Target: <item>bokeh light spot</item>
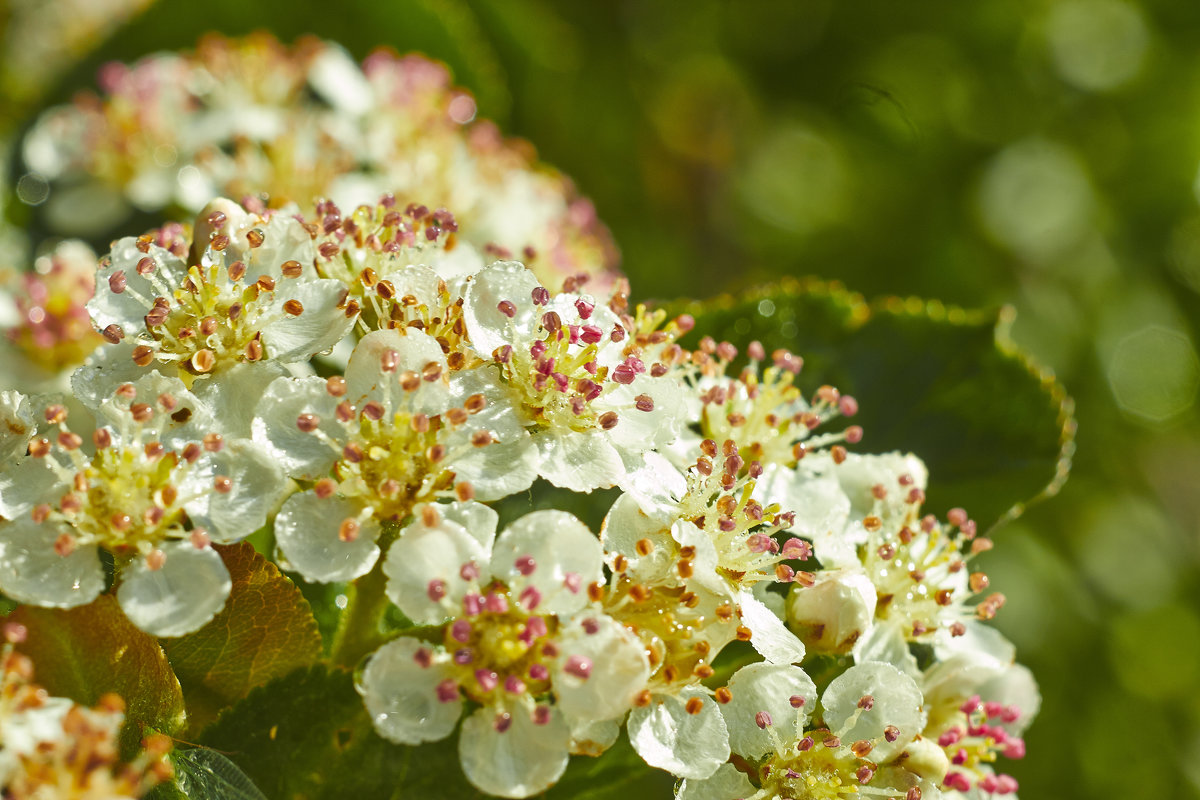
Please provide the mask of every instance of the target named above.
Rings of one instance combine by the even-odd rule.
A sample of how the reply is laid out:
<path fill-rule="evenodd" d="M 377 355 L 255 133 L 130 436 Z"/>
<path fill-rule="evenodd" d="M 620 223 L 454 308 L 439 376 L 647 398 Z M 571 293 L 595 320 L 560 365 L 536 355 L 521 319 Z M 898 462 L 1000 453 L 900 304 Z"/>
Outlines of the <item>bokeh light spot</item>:
<path fill-rule="evenodd" d="M 829 227 L 842 219 L 847 210 L 851 192 L 851 177 L 845 156 L 836 141 L 803 124 L 789 124 L 777 128 L 751 150 L 752 155 L 737 179 L 738 194 L 745 206 L 760 219 L 799 238 Z"/>
<path fill-rule="evenodd" d="M 1108 380 L 1117 404 L 1128 414 L 1149 422 L 1166 422 L 1188 410 L 1194 402 L 1200 383 L 1200 361 L 1188 336 L 1182 332 L 1157 325 L 1150 325 L 1127 336 L 1116 346 L 1108 366 Z"/>
<path fill-rule="evenodd" d="M 1115 88 L 1129 81 L 1140 71 L 1149 43 L 1150 36 L 1141 12 L 1131 4 L 1117 0 L 1072 0 L 1054 5 L 1048 21 L 1047 36 L 1052 57 L 1059 75 L 1065 80 L 1078 88 L 1091 91 L 1102 91 Z"/>
<path fill-rule="evenodd" d="M 988 166 L 980 186 L 979 203 L 985 230 L 1001 244 L 1032 261 L 1047 261 L 1080 241 L 1090 227 L 1093 205 L 1093 191 L 1082 164 L 1072 151 L 1058 144 L 1040 139 L 1028 139 L 1013 144 L 1001 151 Z"/>
<path fill-rule="evenodd" d="M 36 206 L 46 201 L 50 192 L 49 184 L 43 176 L 33 171 L 22 176 L 17 183 L 16 191 L 19 199 L 27 205 Z"/>

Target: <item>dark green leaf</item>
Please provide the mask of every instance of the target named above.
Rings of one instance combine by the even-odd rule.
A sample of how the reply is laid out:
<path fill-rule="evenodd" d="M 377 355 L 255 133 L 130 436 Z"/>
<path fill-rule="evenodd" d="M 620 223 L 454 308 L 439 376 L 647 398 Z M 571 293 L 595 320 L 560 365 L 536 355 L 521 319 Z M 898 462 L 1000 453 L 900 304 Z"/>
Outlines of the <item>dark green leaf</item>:
<path fill-rule="evenodd" d="M 299 671 L 251 692 L 243 701 L 225 713 L 201 737 L 202 744 L 228 754 L 272 800 L 315 800 L 351 797 L 432 799 L 485 797 L 464 780 L 459 764 L 455 737 L 411 748 L 389 743 L 375 734 L 349 672 L 319 667 Z M 623 739 L 601 758 L 574 757 L 563 779 L 545 796 L 562 800 L 578 797 L 593 800 L 625 796 L 668 797 L 674 780 L 669 774 L 646 767 Z"/>
<path fill-rule="evenodd" d="M 859 452 L 914 451 L 930 468 L 929 509 L 939 513 L 957 505 L 967 508 L 985 529 L 995 521 L 1017 516 L 1030 500 L 1055 493 L 1065 479 L 1073 447 L 1074 424 L 1070 400 L 1053 377 L 1039 370 L 1011 344 L 1006 332 L 1012 312 L 970 312 L 926 300 L 889 298 L 872 305 L 834 283 L 791 280 L 742 296 L 674 307 L 692 314 L 697 322 L 691 341 L 705 334 L 743 346 L 756 338 L 770 351 L 784 347 L 805 358 L 799 385 L 809 390 L 828 383 L 857 398 L 861 411 L 854 421 L 866 430 Z"/>
<path fill-rule="evenodd" d="M 196 731 L 212 720 L 221 709 L 231 705 L 254 687 L 313 663 L 322 653 L 320 634 L 308 604 L 297 587 L 247 542 L 218 549 L 231 575 L 233 587 L 225 608 L 211 621 L 198 631 L 183 637 L 164 641 L 163 646 L 183 688 L 192 729 Z"/>
<path fill-rule="evenodd" d="M 228 754 L 272 800 L 366 798 L 468 798 L 481 796 L 463 779 L 453 739 L 412 748 L 391 744 L 376 735 L 348 671 L 316 667 L 299 671 L 252 691 L 245 699 L 224 714 L 200 736 L 202 744 Z"/>
<path fill-rule="evenodd" d="M 126 703 L 126 722 L 121 737 L 122 754 L 129 759 L 136 753 L 141 738 L 151 729 L 169 734 L 177 732 L 184 722 L 184 704 L 180 686 L 158 642 L 128 621 L 112 596 L 102 595 L 89 605 L 65 610 L 20 606 L 8 618 L 27 627 L 27 638 L 18 648 L 33 660 L 36 680 L 52 695 L 68 697 L 81 704 L 94 706 L 105 693 L 117 693 Z"/>

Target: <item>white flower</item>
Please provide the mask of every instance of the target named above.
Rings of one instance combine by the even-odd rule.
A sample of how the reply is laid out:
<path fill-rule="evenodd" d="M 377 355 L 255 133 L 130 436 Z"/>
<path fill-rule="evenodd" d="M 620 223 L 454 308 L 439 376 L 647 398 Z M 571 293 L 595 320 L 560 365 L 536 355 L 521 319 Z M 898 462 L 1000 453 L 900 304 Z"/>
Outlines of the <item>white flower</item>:
<path fill-rule="evenodd" d="M 198 218 L 191 256 L 180 239 L 156 242 L 152 236 L 120 239 L 98 270 L 96 296 L 87 304 L 95 324 L 112 345 L 90 369 L 103 390 L 132 377 L 130 370 L 155 368 L 177 376 L 223 409 L 222 417 L 249 404 L 245 397 L 282 372 L 279 365 L 306 360 L 314 354 L 331 348 L 350 331 L 357 310 L 346 305 L 347 290 L 340 281 L 320 277 L 312 265 L 316 254 L 311 235 L 299 221 L 285 214 L 252 215 L 228 200 L 214 200 Z M 274 371 L 246 370 L 245 365 L 274 364 Z"/>
<path fill-rule="evenodd" d="M 815 685 L 801 668 L 789 665 L 756 664 L 741 668 L 728 685 L 733 698 L 720 708 L 728 724 L 732 750 L 755 767 L 748 777 L 725 766 L 705 779 L 687 778 L 676 793 L 679 800 L 765 800 L 772 798 L 815 800 L 846 794 L 930 800 L 939 796 L 936 783 L 906 769 L 906 760 L 898 758 L 909 744 L 916 740 L 925 722 L 920 692 L 914 680 L 888 664 L 870 662 L 856 665 L 833 680 L 822 695 L 818 712 Z M 815 713 L 823 726 L 812 727 Z"/>
<path fill-rule="evenodd" d="M 178 636 L 201 627 L 223 607 L 231 585 L 227 569 L 209 543 L 235 543 L 263 525 L 284 491 L 284 477 L 273 461 L 250 441 L 197 432 L 209 416 L 201 403 L 177 381 L 152 373 L 135 384 L 126 384 L 102 404 L 90 446 L 66 425 L 67 411 L 61 404 L 45 407 L 44 417 L 57 431 L 52 438 L 34 438 L 29 444 L 29 455 L 0 473 L 0 513 L 8 520 L 0 524 L 0 590 L 18 601 L 52 607 L 70 607 L 88 603 L 105 588 L 99 550 L 106 550 L 116 558 L 119 581 L 116 597 L 128 617 L 143 630 L 158 636 Z"/>
<path fill-rule="evenodd" d="M 513 420 L 503 392 L 479 369 L 450 374 L 442 349 L 432 337 L 415 329 L 375 331 L 362 339 L 351 356 L 345 378 L 280 378 L 266 388 L 253 423 L 254 438 L 273 454 L 290 476 L 312 483 L 312 487 L 289 498 L 276 520 L 276 539 L 286 561 L 310 580 L 325 582 L 353 579 L 369 571 L 378 558 L 380 522 L 404 520 L 418 503 L 440 498 L 495 500 L 528 487 L 534 479 L 533 452 L 528 435 Z"/>
<path fill-rule="evenodd" d="M 519 519 L 496 537 L 496 512 L 475 502 L 423 505 L 390 550 L 385 564 L 388 596 L 416 623 L 444 625 L 443 643 L 435 646 L 403 636 L 373 654 L 364 673 L 361 690 L 378 732 L 393 741 L 411 744 L 442 739 L 453 731 L 465 698 L 481 706 L 464 722 L 458 748 L 466 777 L 483 791 L 507 797 L 525 797 L 545 790 L 561 776 L 571 749 L 573 729 L 623 717 L 645 685 L 650 667 L 639 639 L 590 603 L 589 594 L 603 577 L 600 543 L 582 523 L 565 512 L 539 510 Z"/>
<path fill-rule="evenodd" d="M 674 440 L 680 427 L 682 392 L 672 376 L 645 363 L 627 340 L 631 334 L 615 313 L 586 296 L 571 294 L 551 295 L 524 266 L 515 262 L 497 262 L 479 272 L 467 287 L 464 313 L 468 334 L 477 352 L 491 358 L 538 450 L 538 474 L 558 486 L 584 492 L 623 483 L 627 473 L 643 465 L 644 454 Z"/>
<path fill-rule="evenodd" d="M 683 481 L 682 495 L 669 503 L 664 497 L 648 502 L 631 494 L 620 495 L 607 517 L 601 534 L 614 572 L 642 585 L 686 585 L 690 591 L 713 595 L 730 604 L 752 645 L 768 660 L 777 663 L 794 663 L 804 659 L 804 646 L 754 592 L 755 585 L 766 582 L 810 581 L 807 573 L 798 573 L 784 561 L 807 558 L 811 551 L 807 543 L 791 538 L 781 544 L 774 535 L 789 526 L 791 517 L 773 506 L 765 508 L 753 499 L 755 479 L 762 473 L 757 463 L 750 465 L 746 476 L 738 477 L 744 465 L 731 441 L 721 461 L 714 442 L 705 439 L 702 455 Z M 643 510 L 643 503 L 650 506 L 650 514 Z"/>

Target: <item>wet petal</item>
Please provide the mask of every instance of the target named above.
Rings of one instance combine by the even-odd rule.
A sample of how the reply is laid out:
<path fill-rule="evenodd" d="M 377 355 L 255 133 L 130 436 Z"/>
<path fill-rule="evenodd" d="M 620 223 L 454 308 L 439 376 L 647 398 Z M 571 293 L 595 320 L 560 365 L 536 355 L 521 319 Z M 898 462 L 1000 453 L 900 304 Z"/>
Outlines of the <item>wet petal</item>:
<path fill-rule="evenodd" d="M 300 303 L 303 310 L 299 315 L 294 316 L 280 312 L 277 317 L 263 326 L 263 342 L 268 355 L 276 361 L 287 362 L 303 360 L 317 353 L 330 349 L 349 332 L 356 318 L 347 315 L 341 306 L 346 288 L 339 280 L 319 279 L 294 284 L 284 283 L 277 290 L 277 301 L 280 308 L 287 302 L 294 300 Z"/>
<path fill-rule="evenodd" d="M 278 463 L 254 443 L 244 439 L 236 439 L 228 442 L 219 452 L 205 455 L 188 474 L 179 487 L 185 496 L 197 495 L 184 506 L 193 524 L 206 529 L 215 542 L 224 543 L 239 541 L 264 525 L 270 512 L 274 511 L 286 490 L 285 477 Z M 227 477 L 231 488 L 227 493 L 213 490 L 214 482 Z"/>
<path fill-rule="evenodd" d="M 765 604 L 760 601 L 748 590 L 743 590 L 739 596 L 743 623 L 752 631 L 751 644 L 768 662 L 779 664 L 797 663 L 803 660 L 805 653 L 804 645 Z"/>
<path fill-rule="evenodd" d="M 555 666 L 553 681 L 559 709 L 571 720 L 606 720 L 620 717 L 633 708 L 635 696 L 644 689 L 651 672 L 644 645 L 639 638 L 623 625 L 601 613 L 589 613 L 585 610 L 560 629 L 558 639 L 561 655 Z M 568 658 L 584 658 L 590 666 L 590 674 L 584 678 L 565 670 Z"/>
<path fill-rule="evenodd" d="M 404 410 L 414 413 L 439 414 L 451 406 L 451 395 L 444 380 L 422 381 L 415 392 L 405 392 L 399 387 L 398 374 L 408 371 L 420 374 L 429 363 L 436 364 L 443 377 L 447 371 L 445 355 L 435 340 L 426 334 L 411 330 L 405 336 L 396 330 L 388 329 L 367 334 L 357 344 L 350 358 L 345 375 L 348 390 L 347 397 L 352 403 L 359 404 L 364 400 L 376 400 L 392 411 Z M 396 372 L 382 372 L 381 359 L 386 350 L 396 354 Z"/>
<path fill-rule="evenodd" d="M 757 663 L 742 667 L 730 680 L 728 686 L 733 698 L 721 708 L 728 728 L 730 745 L 732 751 L 748 758 L 758 758 L 774 750 L 774 744 L 769 731 L 758 726 L 756 716 L 764 711 L 770 715 L 773 731 L 784 744 L 797 741 L 803 736 L 804 728 L 816 705 L 817 691 L 814 683 L 804 670 L 797 666 Z"/>
<path fill-rule="evenodd" d="M 846 741 L 869 740 L 875 746 L 870 755 L 873 762 L 883 763 L 900 753 L 923 728 L 925 719 L 922 709 L 923 697 L 915 682 L 895 667 L 881 662 L 866 662 L 852 667 L 831 682 L 822 697 L 825 723 L 835 735 Z M 889 725 L 900 729 L 900 735 L 892 743 L 885 740 L 884 731 Z M 873 698 L 873 705 L 867 711 L 858 707 L 861 699 L 868 694 Z"/>
<path fill-rule="evenodd" d="M 486 793 L 509 798 L 524 798 L 543 791 L 553 785 L 565 771 L 569 758 L 567 746 L 570 732 L 560 713 L 552 711 L 547 722 L 537 725 L 524 707 L 519 706 L 511 710 L 507 728 L 499 732 L 496 719 L 497 709 L 486 706 L 473 713 L 463 724 L 459 741 L 459 753 L 464 773 L 471 783 Z"/>
<path fill-rule="evenodd" d="M 337 446 L 341 444 L 346 433 L 335 417 L 338 400 L 327 392 L 325 380 L 317 377 L 297 378 L 284 377 L 271 382 L 261 396 L 252 427 L 254 438 L 281 466 L 290 476 L 311 480 L 326 476 L 340 456 Z M 317 416 L 319 430 L 325 435 L 300 430 L 296 422 L 303 413 Z"/>
<path fill-rule="evenodd" d="M 276 518 L 275 531 L 277 545 L 288 563 L 287 567 L 298 571 L 308 580 L 322 583 L 352 580 L 370 571 L 379 556 L 379 549 L 375 542 L 379 533 L 378 523 L 372 518 L 361 518 L 362 506 L 339 497 L 319 498 L 311 490 L 288 497 Z M 358 535 L 347 542 L 339 536 L 339 530 L 346 519 L 360 520 Z"/>
<path fill-rule="evenodd" d="M 477 582 L 484 583 L 488 578 L 488 553 L 479 540 L 453 519 L 439 514 L 438 524 L 427 527 L 419 517 L 402 531 L 389 551 L 383 568 L 388 577 L 387 596 L 414 622 L 428 624 L 441 623 L 461 610 L 464 597 L 476 584 L 464 578 L 462 572 L 464 565 L 473 563 L 478 573 Z M 454 513 L 461 519 L 463 514 Z"/>
<path fill-rule="evenodd" d="M 491 559 L 491 573 L 519 591 L 519 587 L 532 586 L 542 595 L 537 612 L 563 614 L 577 610 L 587 602 L 586 586 L 603 578 L 603 553 L 598 539 L 584 524 L 571 514 L 555 510 L 543 510 L 529 513 L 512 523 L 496 540 Z"/>
<path fill-rule="evenodd" d="M 679 696 L 656 696 L 650 705 L 632 710 L 627 725 L 629 738 L 635 750 L 651 766 L 666 770 L 680 777 L 689 778 L 707 778 L 729 759 L 730 752 L 727 728 L 716 702 L 701 689 L 684 689 Z M 689 714 L 685 704 L 692 698 L 699 698 L 703 704 L 698 714 Z"/>
<path fill-rule="evenodd" d="M 740 800 L 754 795 L 757 790 L 744 774 L 740 772 L 731 764 L 723 764 L 711 777 L 704 779 L 685 779 L 676 792 L 676 800 Z"/>
<path fill-rule="evenodd" d="M 562 434 L 548 430 L 533 436 L 538 452 L 538 473 L 555 485 L 578 492 L 590 492 L 595 489 L 613 486 L 624 476 L 624 467 L 620 456 L 606 435 L 596 432 L 582 432 L 568 431 Z"/>
<path fill-rule="evenodd" d="M 362 695 L 373 724 L 380 735 L 393 742 L 412 745 L 441 740 L 452 733 L 462 711 L 462 702 L 456 689 L 450 700 L 439 699 L 438 685 L 449 678 L 449 674 L 438 661 L 433 660 L 433 651 L 426 643 L 405 636 L 385 644 L 371 656 L 365 667 L 358 690 Z"/>
<path fill-rule="evenodd" d="M 189 542 L 169 542 L 159 548 L 167 556 L 161 567 L 155 570 L 148 568 L 145 558 L 138 558 L 124 570 L 117 594 L 119 604 L 131 622 L 144 631 L 158 637 L 177 637 L 197 630 L 214 617 L 224 606 L 232 586 L 229 574 L 220 556 L 212 547 L 196 548 Z"/>
<path fill-rule="evenodd" d="M 17 601 L 43 606 L 67 608 L 89 603 L 104 589 L 104 576 L 100 565 L 98 549 L 94 546 L 79 547 L 67 556 L 60 556 L 55 549 L 55 541 L 61 534 L 70 534 L 71 528 L 64 524 L 51 522 L 37 523 L 26 516 L 14 521 L 0 524 L 0 591 Z"/>
<path fill-rule="evenodd" d="M 517 262 L 496 262 L 479 271 L 468 285 L 465 299 L 464 316 L 470 338 L 479 353 L 485 358 L 490 357 L 494 350 L 506 344 L 515 346 L 536 328 L 539 308 L 532 302 L 532 291 L 540 285 L 533 273 Z M 516 314 L 510 319 L 498 309 L 503 300 L 513 304 Z"/>

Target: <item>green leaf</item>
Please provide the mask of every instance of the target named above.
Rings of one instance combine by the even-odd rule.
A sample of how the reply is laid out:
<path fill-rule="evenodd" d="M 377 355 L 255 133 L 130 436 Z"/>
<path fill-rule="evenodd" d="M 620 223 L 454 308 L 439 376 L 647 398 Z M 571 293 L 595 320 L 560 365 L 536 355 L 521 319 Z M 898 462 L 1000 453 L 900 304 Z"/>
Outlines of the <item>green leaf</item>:
<path fill-rule="evenodd" d="M 1007 332 L 1013 317 L 1011 310 L 968 311 L 914 298 L 888 298 L 871 304 L 835 283 L 790 280 L 743 295 L 675 306 L 672 311 L 692 313 L 698 323 L 685 344 L 706 335 L 742 346 L 757 338 L 769 352 L 783 347 L 805 358 L 799 384 L 808 391 L 829 383 L 859 400 L 860 411 L 854 422 L 866 431 L 858 452 L 912 451 L 922 458 L 931 471 L 927 508 L 939 514 L 954 506 L 965 507 L 985 531 L 992 523 L 1017 517 L 1028 502 L 1057 492 L 1069 472 L 1074 430 L 1071 401 L 1052 375 L 1039 369 L 1012 344 Z"/>
<path fill-rule="evenodd" d="M 191 730 L 198 730 L 213 719 L 219 711 L 245 696 L 250 689 L 315 662 L 322 655 L 322 643 L 316 622 L 307 602 L 297 587 L 247 542 L 217 548 L 232 578 L 232 590 L 224 609 L 211 621 L 199 630 L 180 638 L 163 641 L 163 646 L 184 691 Z"/>
<path fill-rule="evenodd" d="M 129 622 L 111 595 L 102 595 L 89 605 L 65 610 L 20 606 L 7 619 L 26 626 L 27 638 L 17 648 L 33 660 L 36 680 L 52 695 L 67 697 L 86 706 L 94 706 L 105 693 L 117 693 L 126 702 L 126 722 L 121 735 L 122 756 L 132 759 L 142 737 L 151 729 L 169 734 L 177 732 L 184 723 L 184 703 L 179 683 L 158 642 Z"/>
<path fill-rule="evenodd" d="M 349 671 L 319 666 L 299 671 L 254 690 L 201 734 L 200 743 L 226 753 L 266 795 L 274 800 L 338 800 L 348 797 L 379 798 L 473 798 L 482 796 L 463 778 L 453 739 L 415 747 L 395 746 L 376 735 Z"/>

